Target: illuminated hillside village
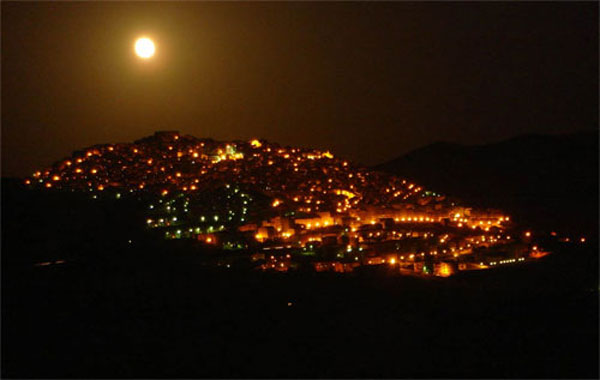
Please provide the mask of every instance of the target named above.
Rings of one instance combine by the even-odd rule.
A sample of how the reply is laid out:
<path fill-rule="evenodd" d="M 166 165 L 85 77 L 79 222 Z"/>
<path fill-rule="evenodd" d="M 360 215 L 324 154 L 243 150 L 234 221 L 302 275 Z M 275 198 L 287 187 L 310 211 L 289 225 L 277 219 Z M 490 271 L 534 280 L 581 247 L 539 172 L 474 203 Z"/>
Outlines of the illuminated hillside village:
<path fill-rule="evenodd" d="M 216 264 L 229 266 L 228 255 L 235 251 L 245 254 L 254 267 L 260 270 L 288 271 L 302 267 L 317 271 L 351 272 L 360 266 L 379 265 L 407 274 L 446 276 L 465 270 L 478 270 L 522 262 L 548 254 L 532 242 L 531 232 L 518 229 L 508 215 L 492 210 L 476 210 L 396 176 L 374 171 L 335 157 L 330 153 L 311 149 L 284 147 L 261 140 L 223 142 L 180 135 L 177 131 L 163 131 L 131 143 L 96 145 L 80 151 L 25 180 L 27 186 L 51 190 L 88 191 L 93 199 L 134 197 L 147 204 L 146 227 L 168 239 L 193 239 L 208 249 L 222 252 Z"/>

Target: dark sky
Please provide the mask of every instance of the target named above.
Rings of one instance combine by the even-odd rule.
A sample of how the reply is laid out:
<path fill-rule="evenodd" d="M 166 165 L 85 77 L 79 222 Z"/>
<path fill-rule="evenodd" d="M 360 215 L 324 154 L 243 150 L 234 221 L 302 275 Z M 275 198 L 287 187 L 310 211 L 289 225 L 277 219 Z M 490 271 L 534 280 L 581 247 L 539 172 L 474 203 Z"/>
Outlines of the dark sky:
<path fill-rule="evenodd" d="M 325 3 L 178 3 L 70 2 L 54 3 L 2 2 L 2 176 L 24 176 L 83 147 L 99 143 L 132 141 L 162 129 L 175 129 L 194 136 L 221 139 L 265 138 L 282 144 L 330 149 L 336 154 L 366 164 L 379 163 L 440 139 L 465 143 L 486 143 L 529 132 L 558 133 L 598 127 L 598 3 L 515 3 L 373 3 L 359 2 Z M 146 34 L 157 42 L 157 54 L 151 61 L 142 61 L 133 54 L 133 41 Z"/>

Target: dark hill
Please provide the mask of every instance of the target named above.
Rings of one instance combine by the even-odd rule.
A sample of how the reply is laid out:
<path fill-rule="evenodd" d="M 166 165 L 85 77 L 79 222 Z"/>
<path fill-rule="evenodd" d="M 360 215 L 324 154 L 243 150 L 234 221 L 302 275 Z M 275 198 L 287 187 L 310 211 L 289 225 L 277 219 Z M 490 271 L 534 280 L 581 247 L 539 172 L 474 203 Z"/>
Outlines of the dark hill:
<path fill-rule="evenodd" d="M 434 143 L 376 167 L 376 169 L 413 179 L 431 189 L 462 198 L 477 206 L 500 208 L 509 212 L 522 222 L 543 229 L 557 229 L 571 233 L 598 233 L 598 130 L 565 135 L 524 135 L 493 144 L 471 146 L 442 142 Z"/>

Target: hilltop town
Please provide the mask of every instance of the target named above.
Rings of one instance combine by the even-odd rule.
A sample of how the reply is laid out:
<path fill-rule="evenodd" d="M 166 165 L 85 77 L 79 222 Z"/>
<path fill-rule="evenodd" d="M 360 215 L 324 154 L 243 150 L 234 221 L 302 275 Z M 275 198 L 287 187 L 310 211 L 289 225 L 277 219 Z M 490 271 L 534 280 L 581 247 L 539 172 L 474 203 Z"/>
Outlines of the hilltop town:
<path fill-rule="evenodd" d="M 370 169 L 336 157 L 328 151 L 282 146 L 262 140 L 224 142 L 181 135 L 175 131 L 163 131 L 131 143 L 96 145 L 79 151 L 24 180 L 28 187 L 58 191 L 84 191 L 94 199 L 102 197 L 134 197 L 147 204 L 146 228 L 168 239 L 193 239 L 209 249 L 246 252 L 247 259 L 258 269 L 285 271 L 306 267 L 318 271 L 350 272 L 363 265 L 382 265 L 406 274 L 448 276 L 463 270 L 477 270 L 521 262 L 548 254 L 532 242 L 531 232 L 517 229 L 510 217 L 497 210 L 478 210 L 399 177 Z M 226 255 L 217 264 L 231 265 Z"/>

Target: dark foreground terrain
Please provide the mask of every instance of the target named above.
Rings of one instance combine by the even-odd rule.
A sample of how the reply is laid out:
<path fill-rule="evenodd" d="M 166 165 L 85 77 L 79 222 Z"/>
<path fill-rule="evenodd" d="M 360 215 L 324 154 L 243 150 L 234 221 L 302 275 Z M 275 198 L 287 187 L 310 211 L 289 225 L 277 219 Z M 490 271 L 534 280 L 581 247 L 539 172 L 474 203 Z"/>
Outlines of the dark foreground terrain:
<path fill-rule="evenodd" d="M 557 252 L 534 263 L 488 271 L 464 273 L 447 279 L 400 277 L 380 267 L 347 275 L 301 273 L 273 274 L 256 272 L 234 266 L 217 268 L 204 265 L 205 252 L 174 242 L 160 243 L 136 228 L 136 205 L 119 204 L 119 213 L 109 205 L 58 196 L 33 195 L 4 187 L 2 197 L 2 378 L 50 378 L 265 377 L 397 377 L 428 378 L 435 377 L 598 378 L 598 252 L 597 239 L 586 244 L 554 246 Z M 52 265 L 34 266 L 41 261 Z"/>

